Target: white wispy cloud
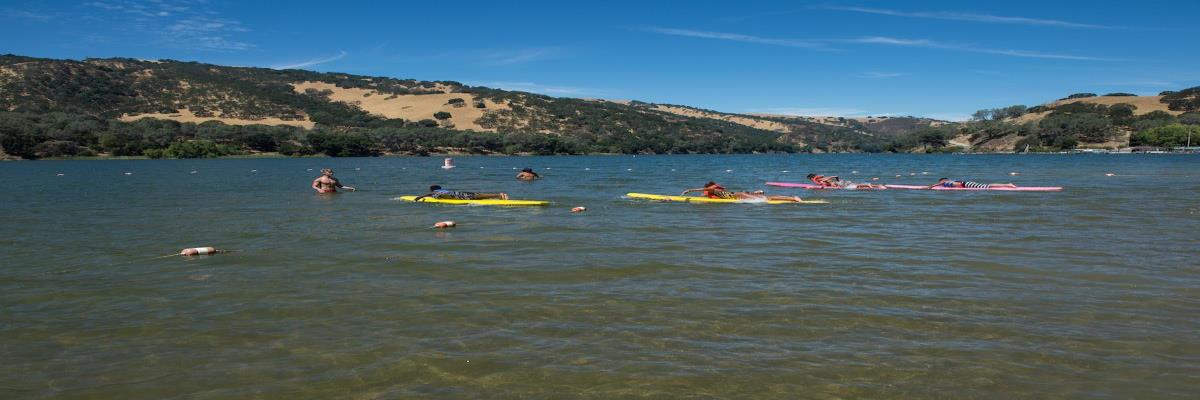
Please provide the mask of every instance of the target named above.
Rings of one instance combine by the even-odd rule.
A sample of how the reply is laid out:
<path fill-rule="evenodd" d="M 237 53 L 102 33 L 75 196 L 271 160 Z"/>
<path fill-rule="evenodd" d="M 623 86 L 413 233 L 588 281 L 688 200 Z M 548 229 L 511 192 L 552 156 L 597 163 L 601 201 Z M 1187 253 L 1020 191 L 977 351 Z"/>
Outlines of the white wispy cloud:
<path fill-rule="evenodd" d="M 149 17 L 154 18 L 171 16 L 174 13 L 190 10 L 190 4 L 199 3 L 198 1 L 148 1 L 110 0 L 108 1 L 96 1 L 84 3 L 87 6 L 144 17 Z"/>
<path fill-rule="evenodd" d="M 5 8 L 6 9 L 0 9 L 0 16 L 20 19 L 33 20 L 43 22 L 56 18 L 54 14 L 35 12 L 26 10 L 22 10 Z"/>
<path fill-rule="evenodd" d="M 802 116 L 820 116 L 851 117 L 865 116 L 869 113 L 865 110 L 855 108 L 833 107 L 774 107 L 768 108 L 749 110 L 750 113 L 771 114 Z"/>
<path fill-rule="evenodd" d="M 1157 80 L 1133 80 L 1131 81 L 1120 81 L 1108 82 L 1101 84 L 1107 86 L 1132 86 L 1136 87 L 1139 86 L 1146 87 L 1150 86 L 1157 87 L 1176 87 L 1183 86 L 1173 82 Z"/>
<path fill-rule="evenodd" d="M 250 31 L 241 26 L 240 22 L 233 20 L 203 16 L 194 16 L 178 20 L 166 27 L 165 31 L 161 33 L 165 39 L 173 44 L 184 47 L 192 47 L 205 50 L 246 50 L 256 47 L 252 44 L 231 39 L 234 34 Z"/>
<path fill-rule="evenodd" d="M 1105 58 L 1067 54 L 1039 52 L 1026 50 L 991 48 L 939 42 L 928 39 L 912 39 L 881 36 L 872 36 L 847 39 L 790 39 L 768 38 L 736 33 L 653 27 L 643 28 L 645 31 L 668 35 L 781 46 L 828 50 L 836 50 L 827 46 L 832 43 L 851 44 L 872 44 L 940 49 L 1017 57 L 1072 60 L 1105 61 L 1114 61 Z"/>
<path fill-rule="evenodd" d="M 970 13 L 940 11 L 926 12 L 911 12 L 895 10 L 860 7 L 841 7 L 831 6 L 823 8 L 831 10 L 904 17 L 961 21 L 991 23 L 1014 24 L 1071 28 L 1104 29 L 1114 29 L 1118 27 L 1058 20 L 994 15 Z"/>
<path fill-rule="evenodd" d="M 395 59 L 408 62 L 420 62 L 451 61 L 490 66 L 506 66 L 517 65 L 552 59 L 562 56 L 565 51 L 563 47 L 545 47 L 512 48 L 504 49 L 458 50 L 429 55 L 419 55 L 405 54 L 394 58 Z"/>
<path fill-rule="evenodd" d="M 1013 49 L 1000 49 L 939 42 L 927 39 L 911 39 L 877 36 L 849 39 L 839 39 L 838 42 L 861 44 L 876 44 L 898 46 L 929 48 L 999 55 L 1029 58 L 1059 59 L 1068 60 L 1109 61 L 1114 61 L 1113 59 L 1057 53 L 1050 53 Z"/>
<path fill-rule="evenodd" d="M 297 69 L 326 63 L 342 59 L 349 54 L 345 51 L 339 51 L 339 54 L 332 56 L 322 58 L 314 59 L 288 64 L 283 64 L 270 67 L 276 69 Z"/>
<path fill-rule="evenodd" d="M 253 49 L 256 45 L 238 39 L 237 35 L 251 31 L 236 20 L 222 17 L 220 13 L 207 7 L 207 0 L 103 0 L 83 3 L 83 7 L 94 9 L 88 15 L 110 26 L 120 33 L 136 35 L 158 45 L 167 47 L 211 51 L 239 51 Z"/>
<path fill-rule="evenodd" d="M 907 73 L 893 72 L 870 71 L 860 74 L 864 77 L 871 78 L 890 78 L 904 76 L 908 75 Z"/>
<path fill-rule="evenodd" d="M 653 27 L 647 27 L 642 30 L 666 35 L 713 39 L 741 42 L 803 48 L 820 49 L 828 46 L 824 43 L 813 41 L 778 38 L 769 38 L 735 33 L 704 31 L 684 29 Z"/>
<path fill-rule="evenodd" d="M 489 87 L 514 91 L 520 91 L 544 94 L 554 96 L 563 96 L 604 95 L 611 93 L 611 91 L 605 89 L 567 86 L 547 85 L 533 82 L 513 81 L 482 81 L 480 82 L 467 82 L 468 85 Z"/>
<path fill-rule="evenodd" d="M 548 59 L 557 56 L 562 50 L 555 47 L 543 47 L 541 48 L 531 48 L 508 50 L 490 50 L 479 52 L 475 55 L 480 59 L 483 64 L 490 65 L 508 65 L 519 64 Z"/>
<path fill-rule="evenodd" d="M 964 113 L 948 112 L 934 112 L 936 113 L 927 114 L 926 117 L 939 120 L 957 122 L 961 122 L 966 121 L 970 119 L 970 115 Z"/>

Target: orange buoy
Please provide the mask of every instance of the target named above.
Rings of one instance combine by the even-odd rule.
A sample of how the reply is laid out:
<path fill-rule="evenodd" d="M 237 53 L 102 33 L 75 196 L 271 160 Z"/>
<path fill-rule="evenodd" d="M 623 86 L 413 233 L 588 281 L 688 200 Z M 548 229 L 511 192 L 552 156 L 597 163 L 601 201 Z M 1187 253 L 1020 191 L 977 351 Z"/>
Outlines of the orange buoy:
<path fill-rule="evenodd" d="M 434 223 L 433 228 L 451 228 L 456 226 L 456 223 L 453 221 L 441 221 L 441 222 Z"/>
<path fill-rule="evenodd" d="M 212 247 L 197 247 L 195 248 L 188 248 L 181 250 L 180 255 L 183 256 L 193 256 L 214 254 L 219 251 Z"/>
<path fill-rule="evenodd" d="M 586 207 L 578 206 L 580 207 L 575 207 L 570 210 L 573 213 L 578 213 L 586 211 L 587 209 Z"/>

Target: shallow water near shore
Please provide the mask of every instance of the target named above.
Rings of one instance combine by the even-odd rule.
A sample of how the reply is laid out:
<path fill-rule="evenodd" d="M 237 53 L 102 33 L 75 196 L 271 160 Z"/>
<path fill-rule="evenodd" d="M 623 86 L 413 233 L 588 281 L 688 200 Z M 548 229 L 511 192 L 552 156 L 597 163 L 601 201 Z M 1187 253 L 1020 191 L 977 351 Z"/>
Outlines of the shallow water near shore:
<path fill-rule="evenodd" d="M 0 398 L 224 399 L 229 398 L 1005 398 L 1188 398 L 1200 387 L 1200 155 L 742 155 L 736 156 L 456 157 L 457 168 L 443 171 L 440 158 L 51 161 L 0 163 L 0 175 L 11 187 L 0 196 L 4 235 L 0 242 Z M 1061 192 L 810 191 L 764 187 L 766 181 L 802 182 L 808 172 L 900 184 L 931 183 L 940 177 L 1066 188 Z M 673 194 L 711 180 L 735 189 L 826 199 L 827 205 L 683 204 L 625 200 L 626 192 Z M 551 200 L 550 207 L 504 208 L 401 203 L 394 197 L 420 193 L 431 184 L 472 191 L 505 191 L 515 199 Z M 315 196 L 307 186 L 324 166 L 359 192 Z M 208 257 L 162 257 L 196 245 L 237 251 Z M 512 179 L 522 167 L 532 167 L 546 178 L 532 183 Z M 454 230 L 427 229 L 443 219 L 459 222 Z"/>

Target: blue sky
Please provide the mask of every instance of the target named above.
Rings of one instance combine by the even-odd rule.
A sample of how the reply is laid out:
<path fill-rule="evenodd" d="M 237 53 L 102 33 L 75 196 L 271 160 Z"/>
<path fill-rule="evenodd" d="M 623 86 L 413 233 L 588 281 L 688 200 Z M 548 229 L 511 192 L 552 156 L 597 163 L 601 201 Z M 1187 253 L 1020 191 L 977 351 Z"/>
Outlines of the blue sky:
<path fill-rule="evenodd" d="M 428 80 L 446 80 L 560 96 L 621 99 L 689 105 L 729 112 L 761 112 L 818 115 L 915 115 L 960 120 L 976 109 L 1019 104 L 1034 105 L 1078 92 L 1150 94 L 1200 85 L 1200 29 L 1196 24 L 1200 1 L 838 2 L 617 2 L 474 2 L 465 0 L 446 2 L 248 2 L 213 0 L 103 0 L 78 2 L 9 0 L 0 5 L 0 52 L 54 58 L 119 57 L 190 60 L 227 65 L 289 67 Z"/>

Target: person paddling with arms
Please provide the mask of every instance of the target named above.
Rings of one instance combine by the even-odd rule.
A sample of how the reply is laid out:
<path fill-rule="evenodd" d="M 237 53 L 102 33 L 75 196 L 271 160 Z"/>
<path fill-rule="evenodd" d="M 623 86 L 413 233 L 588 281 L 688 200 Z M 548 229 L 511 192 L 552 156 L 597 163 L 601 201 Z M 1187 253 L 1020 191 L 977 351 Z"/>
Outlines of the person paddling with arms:
<path fill-rule="evenodd" d="M 439 199 L 477 200 L 492 199 L 496 199 L 509 200 L 507 193 L 482 193 L 446 190 L 438 185 L 433 185 L 429 187 L 430 193 L 416 197 L 413 201 L 418 201 L 423 198 L 428 197 Z"/>
<path fill-rule="evenodd" d="M 749 192 L 733 192 L 710 180 L 703 188 L 689 189 L 682 192 L 681 195 L 686 195 L 693 192 L 702 192 L 705 197 L 716 199 L 758 200 L 768 200 L 798 202 L 802 202 L 801 198 L 793 196 L 767 196 L 763 191 Z"/>
<path fill-rule="evenodd" d="M 940 178 L 936 184 L 929 186 L 929 188 L 943 187 L 948 188 L 974 188 L 981 189 L 1005 187 L 1010 188 L 1018 187 L 1011 183 L 995 183 L 985 184 L 969 181 L 950 180 L 947 178 Z"/>
<path fill-rule="evenodd" d="M 316 178 L 312 183 L 311 187 L 319 193 L 336 193 L 338 188 L 343 188 L 350 191 L 355 191 L 356 189 L 352 187 L 342 185 L 339 180 L 333 177 L 333 170 L 329 168 L 325 168 L 320 171 L 322 175 Z"/>
<path fill-rule="evenodd" d="M 859 188 L 872 189 L 886 189 L 886 185 L 863 183 L 856 183 L 842 180 L 837 176 L 826 176 L 815 174 L 808 174 L 806 178 L 814 183 L 823 187 L 830 188 L 859 189 Z"/>
<path fill-rule="evenodd" d="M 531 181 L 541 179 L 541 176 L 535 172 L 530 168 L 523 168 L 516 176 L 517 180 L 527 181 Z"/>

